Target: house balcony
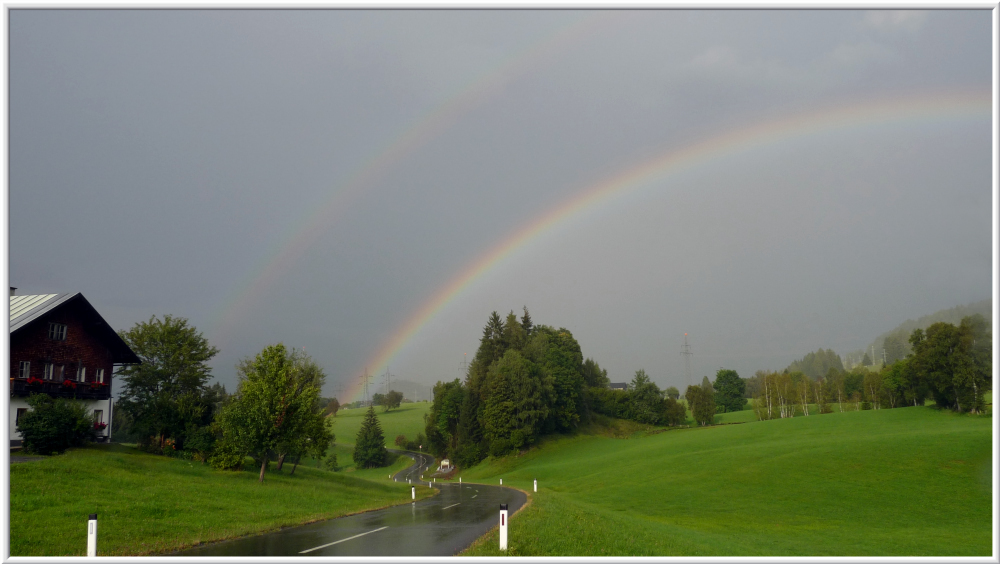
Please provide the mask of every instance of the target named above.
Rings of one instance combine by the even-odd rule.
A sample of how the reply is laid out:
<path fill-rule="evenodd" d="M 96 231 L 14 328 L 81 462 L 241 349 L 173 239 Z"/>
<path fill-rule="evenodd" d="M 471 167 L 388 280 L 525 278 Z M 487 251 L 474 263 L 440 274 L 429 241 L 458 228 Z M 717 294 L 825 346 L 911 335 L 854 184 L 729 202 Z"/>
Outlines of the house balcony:
<path fill-rule="evenodd" d="M 39 393 L 45 393 L 52 397 L 56 397 L 85 400 L 105 400 L 110 398 L 110 385 L 101 385 L 97 387 L 92 387 L 90 382 L 76 382 L 75 387 L 64 386 L 62 382 L 44 381 L 40 383 L 28 384 L 28 380 L 19 378 L 10 378 L 10 392 L 12 397 L 25 397 Z"/>

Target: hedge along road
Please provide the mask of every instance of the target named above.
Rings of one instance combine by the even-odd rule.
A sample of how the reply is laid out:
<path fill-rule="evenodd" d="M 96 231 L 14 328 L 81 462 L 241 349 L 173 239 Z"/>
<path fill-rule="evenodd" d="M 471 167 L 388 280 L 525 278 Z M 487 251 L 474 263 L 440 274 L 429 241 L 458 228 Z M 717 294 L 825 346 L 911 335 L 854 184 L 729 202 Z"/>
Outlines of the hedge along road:
<path fill-rule="evenodd" d="M 458 553 L 498 524 L 500 503 L 508 504 L 509 514 L 514 514 L 526 501 L 525 493 L 511 488 L 477 484 L 431 483 L 421 480 L 422 474 L 431 467 L 435 459 L 427 454 L 403 451 L 393 451 L 413 458 L 415 463 L 393 476 L 393 480 L 438 488 L 439 495 L 416 502 L 281 530 L 270 533 L 204 545 L 174 553 L 178 556 L 448 556 Z"/>

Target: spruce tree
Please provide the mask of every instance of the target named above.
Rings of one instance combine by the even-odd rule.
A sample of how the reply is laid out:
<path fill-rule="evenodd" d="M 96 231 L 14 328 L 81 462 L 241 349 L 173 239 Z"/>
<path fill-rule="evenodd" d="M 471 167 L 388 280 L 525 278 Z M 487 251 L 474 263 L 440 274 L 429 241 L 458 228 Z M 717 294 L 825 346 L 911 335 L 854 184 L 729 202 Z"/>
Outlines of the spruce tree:
<path fill-rule="evenodd" d="M 357 468 L 374 468 L 386 465 L 387 453 L 385 446 L 384 435 L 374 409 L 370 405 L 357 436 L 353 458 Z"/>

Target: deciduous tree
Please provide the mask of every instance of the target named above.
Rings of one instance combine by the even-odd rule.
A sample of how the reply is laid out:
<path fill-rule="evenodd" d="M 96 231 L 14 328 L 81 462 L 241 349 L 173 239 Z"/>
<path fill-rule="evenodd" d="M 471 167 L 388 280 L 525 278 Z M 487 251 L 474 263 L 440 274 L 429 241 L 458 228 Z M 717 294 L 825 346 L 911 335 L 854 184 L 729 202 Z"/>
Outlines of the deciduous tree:
<path fill-rule="evenodd" d="M 165 314 L 162 320 L 153 315 L 147 322 L 140 322 L 128 330 L 119 331 L 119 335 L 142 360 L 141 364 L 124 366 L 118 376 L 123 385 L 117 407 L 128 414 L 132 433 L 139 434 L 142 443 L 148 445 L 151 439 L 156 441 L 155 450 L 161 449 L 166 439 L 171 438 L 181 447 L 188 432 L 208 425 L 213 421 L 216 398 L 206 386 L 212 374 L 207 362 L 219 352 L 185 319 Z"/>

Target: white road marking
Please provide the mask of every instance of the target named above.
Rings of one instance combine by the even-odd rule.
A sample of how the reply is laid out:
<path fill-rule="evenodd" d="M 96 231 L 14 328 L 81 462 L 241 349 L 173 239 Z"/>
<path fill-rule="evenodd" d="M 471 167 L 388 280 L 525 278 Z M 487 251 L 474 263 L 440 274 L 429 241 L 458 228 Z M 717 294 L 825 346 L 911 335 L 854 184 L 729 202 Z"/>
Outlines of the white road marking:
<path fill-rule="evenodd" d="M 459 505 L 461 503 L 458 503 L 442 508 L 443 510 L 446 509 Z"/>
<path fill-rule="evenodd" d="M 476 496 L 478 495 L 474 495 L 474 496 L 471 497 L 473 498 L 478 497 Z"/>
<path fill-rule="evenodd" d="M 302 551 L 298 554 L 303 554 L 317 550 L 337 544 L 376 532 L 386 529 L 389 526 L 385 526 L 374 530 L 363 533 L 347 538 L 323 545 Z"/>

